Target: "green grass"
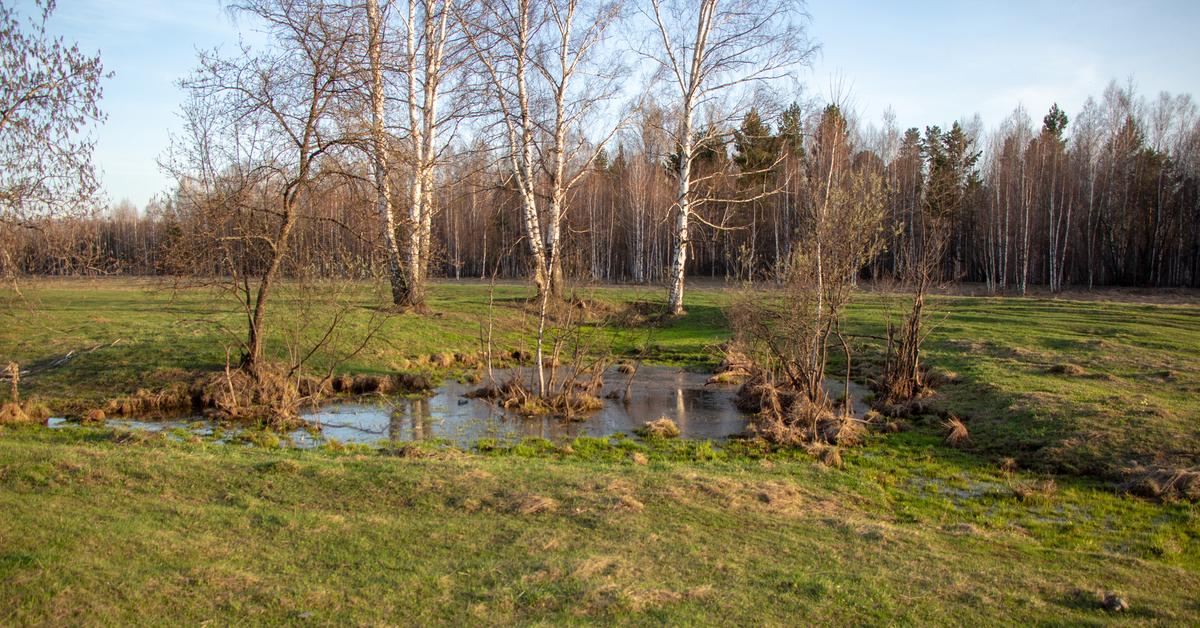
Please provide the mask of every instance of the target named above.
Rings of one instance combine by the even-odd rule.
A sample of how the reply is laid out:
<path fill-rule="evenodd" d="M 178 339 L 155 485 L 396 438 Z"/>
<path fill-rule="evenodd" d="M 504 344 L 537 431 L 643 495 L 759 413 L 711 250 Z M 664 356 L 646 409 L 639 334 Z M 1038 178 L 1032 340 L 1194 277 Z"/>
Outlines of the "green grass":
<path fill-rule="evenodd" d="M 926 360 L 936 368 L 957 373 L 963 383 L 943 388 L 943 406 L 965 417 L 979 451 L 996 457 L 1016 457 L 1023 465 L 1059 473 L 1113 476 L 1132 462 L 1190 467 L 1200 463 L 1200 310 L 1194 307 L 1059 301 L 1039 299 L 961 298 L 940 300 L 936 305 L 950 315 L 929 340 Z M 1070 363 L 1085 371 L 1079 375 L 1055 374 L 1051 367 Z M 863 319 L 872 315 L 858 310 Z"/>
<path fill-rule="evenodd" d="M 271 438 L 248 433 L 233 446 L 179 435 L 128 435 L 109 429 L 0 426 L 0 625 L 292 625 L 306 612 L 312 625 L 1019 625 L 1200 625 L 1200 521 L 1191 502 L 1150 502 L 1113 490 L 1130 462 L 1171 467 L 1195 466 L 1200 437 L 1200 310 L 1194 307 L 947 296 L 933 302 L 947 317 L 928 339 L 925 357 L 934 370 L 958 375 L 906 432 L 872 436 L 864 446 L 843 451 L 844 469 L 827 469 L 801 451 L 732 443 L 582 437 L 568 444 L 530 438 L 517 444 L 481 441 L 467 453 L 424 444 L 428 458 L 401 458 L 388 449 L 333 445 L 316 452 L 276 448 Z M 214 322 L 236 323 L 236 308 L 198 292 L 151 292 L 134 280 L 54 281 L 38 286 L 38 309 L 9 311 L 0 330 L 2 354 L 38 371 L 21 382 L 22 395 L 68 410 L 224 366 L 229 340 Z M 619 353 L 699 369 L 720 361 L 716 347 L 730 338 L 721 311 L 726 295 L 715 289 L 690 291 L 686 316 L 659 324 L 597 325 L 602 318 L 626 316 L 630 302 L 644 315 L 664 300 L 656 289 L 598 288 L 580 292 L 594 315 L 582 329 Z M 339 368 L 351 372 L 393 371 L 425 354 L 479 350 L 479 326 L 487 315 L 487 285 L 442 283 L 430 289 L 430 306 L 442 315 L 390 317 L 368 348 Z M 496 346 L 528 349 L 533 327 L 526 287 L 496 287 Z M 879 336 L 883 328 L 880 298 L 864 294 L 850 308 L 851 332 Z M 360 285 L 338 346 L 352 344 L 379 304 Z M 941 409 L 963 417 L 975 445 L 959 451 L 941 445 Z M 288 322 L 300 317 L 281 302 L 270 351 L 286 356 Z M 1119 591 L 1134 607 L 1118 618 L 1099 608 L 1097 592 Z M 865 340 L 857 353 L 861 364 L 879 360 L 878 348 Z M 1017 460 L 1015 474 L 999 470 L 1005 458 Z"/>
<path fill-rule="evenodd" d="M 7 428 L 0 446 L 0 625 L 291 625 L 306 612 L 314 625 L 901 625 L 1034 625 L 1106 625 L 1113 619 L 1097 604 L 1097 591 L 1117 590 L 1134 606 L 1121 622 L 1136 625 L 1184 625 L 1199 622 L 1197 562 L 1200 522 L 1185 504 L 1158 507 L 1086 485 L 1066 487 L 1038 502 L 1023 502 L 1001 488 L 1003 479 L 916 436 L 847 453 L 846 470 L 830 471 L 803 456 L 686 460 L 645 447 L 648 464 L 559 454 L 482 456 L 448 452 L 420 459 L 178 443 L 162 438 L 119 444 L 111 430 Z M 946 497 L 956 485 L 966 496 Z"/>
<path fill-rule="evenodd" d="M 238 353 L 235 341 L 246 332 L 236 301 L 195 289 L 178 293 L 159 289 L 153 282 L 119 279 L 46 281 L 36 287 L 36 309 L 14 308 L 0 313 L 0 356 L 40 372 L 22 381 L 23 396 L 42 399 L 58 410 L 78 411 L 101 405 L 104 399 L 168 385 L 191 373 L 223 369 L 230 354 L 236 365 Z M 580 296 L 599 305 L 579 329 L 561 329 L 552 333 L 602 334 L 595 345 L 623 354 L 639 354 L 651 361 L 706 370 L 721 360 L 714 347 L 730 337 L 720 311 L 721 293 L 694 291 L 687 315 L 661 328 L 638 324 L 621 328 L 604 324 L 632 302 L 666 303 L 659 290 L 597 288 L 577 291 Z M 488 285 L 475 281 L 432 285 L 428 301 L 436 316 L 395 315 L 384 319 L 378 332 L 364 350 L 338 367 L 343 372 L 389 372 L 418 366 L 406 363 L 420 356 L 442 352 L 469 353 L 482 350 L 481 331 L 488 321 Z M 492 313 L 496 349 L 532 349 L 536 331 L 536 308 L 526 303 L 532 294 L 524 285 L 496 285 Z M 369 285 L 356 286 L 349 296 L 353 302 L 330 351 L 319 352 L 309 365 L 318 370 L 328 367 L 335 354 L 346 355 L 366 334 L 381 303 Z M 283 360 L 289 356 L 289 331 L 314 318 L 318 323 L 300 331 L 308 342 L 325 331 L 321 324 L 335 308 L 328 307 L 300 315 L 289 298 L 276 298 L 269 320 L 268 355 Z M 73 357 L 57 367 L 52 365 L 69 354 Z"/>
<path fill-rule="evenodd" d="M 1022 466 L 1058 473 L 1113 476 L 1131 463 L 1196 466 L 1200 443 L 1200 316 L 1196 307 L 968 297 L 934 299 L 934 308 L 948 315 L 928 340 L 924 360 L 936 370 L 956 372 L 961 383 L 945 387 L 935 407 L 962 415 L 977 444 L 976 452 L 996 460 L 1013 456 Z M 37 286 L 38 310 L 9 310 L 0 329 L 1 356 L 40 371 L 22 381 L 24 398 L 43 401 L 58 411 L 80 412 L 141 388 L 162 388 L 192 373 L 223 369 L 232 338 L 217 323 L 241 334 L 236 304 L 200 291 L 154 291 L 154 284 L 129 279 L 55 280 Z M 720 309 L 728 299 L 720 289 L 689 291 L 686 316 L 656 325 L 615 325 L 633 302 L 646 313 L 663 304 L 663 294 L 657 289 L 602 287 L 577 291 L 591 303 L 591 315 L 575 333 L 594 336 L 593 345 L 622 354 L 703 371 L 721 360 L 718 347 L 731 336 Z M 337 368 L 347 372 L 379 372 L 423 368 L 412 359 L 439 352 L 468 353 L 481 350 L 480 331 L 488 317 L 488 285 L 473 281 L 432 285 L 428 302 L 438 316 L 390 316 L 366 349 Z M 532 347 L 535 322 L 526 286 L 506 284 L 495 287 L 493 317 L 495 346 L 504 350 Z M 350 291 L 351 307 L 332 351 L 319 352 L 310 365 L 320 370 L 362 338 L 379 303 L 370 286 L 361 285 Z M 879 336 L 883 330 L 880 298 L 867 294 L 849 308 L 853 332 Z M 269 353 L 283 360 L 288 354 L 287 332 L 301 317 L 284 297 L 273 312 Z M 1054 374 L 1050 367 L 1069 364 L 1083 368 L 1083 375 Z M 860 351 L 860 361 L 879 360 L 877 341 Z M 310 337 L 322 331 L 320 325 L 302 332 Z M 72 352 L 74 357 L 59 366 L 51 366 Z"/>

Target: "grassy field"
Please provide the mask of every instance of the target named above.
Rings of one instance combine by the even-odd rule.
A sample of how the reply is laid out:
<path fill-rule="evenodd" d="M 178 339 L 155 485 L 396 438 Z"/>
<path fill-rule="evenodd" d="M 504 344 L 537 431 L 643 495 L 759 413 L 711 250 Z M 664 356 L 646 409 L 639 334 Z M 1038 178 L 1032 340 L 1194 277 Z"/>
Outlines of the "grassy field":
<path fill-rule="evenodd" d="M 1130 467 L 1192 468 L 1200 443 L 1200 311 L 1196 306 L 944 296 L 935 303 L 947 316 L 927 342 L 927 359 L 936 371 L 953 375 L 925 416 L 911 417 L 903 433 L 872 436 L 864 446 L 842 451 L 843 469 L 829 469 L 802 452 L 741 445 L 583 438 L 568 445 L 534 440 L 479 452 L 331 447 L 317 452 L 236 446 L 104 429 L 0 426 L 0 625 L 554 625 L 1200 625 L 1200 518 L 1186 498 L 1144 499 L 1117 490 Z M 223 368 L 227 354 L 214 321 L 236 311 L 199 293 L 172 295 L 129 281 L 58 282 L 38 288 L 39 313 L 11 312 L 0 330 L 0 355 L 35 367 L 20 389 L 64 411 L 87 408 L 110 396 L 163 385 L 191 372 Z M 418 355 L 479 350 L 479 325 L 488 315 L 486 285 L 441 283 L 430 291 L 436 316 L 389 318 L 373 344 L 342 368 L 358 373 L 419 367 Z M 720 360 L 716 347 L 727 340 L 721 289 L 692 291 L 685 317 L 660 325 L 609 326 L 598 332 L 616 351 L 699 369 Z M 526 347 L 530 331 L 524 286 L 499 286 L 493 311 L 500 346 Z M 661 303 L 659 292 L 605 287 L 583 293 L 593 311 L 627 317 L 627 302 Z M 855 333 L 877 336 L 883 324 L 879 296 L 863 295 L 850 310 Z M 939 409 L 961 415 L 975 445 L 962 451 L 942 446 Z M 1133 607 L 1119 616 L 1102 609 L 1099 594 L 1120 593 Z M 371 308 L 364 305 L 350 324 L 365 325 Z M 287 338 L 276 337 L 273 351 L 286 352 Z"/>
<path fill-rule="evenodd" d="M 1068 483 L 1044 496 L 1021 500 L 1004 483 L 1012 481 L 962 455 L 947 455 L 934 440 L 911 434 L 847 454 L 844 471 L 785 456 L 702 460 L 612 444 L 576 443 L 576 454 L 533 457 L 443 452 L 422 460 L 382 454 L 278 451 L 132 437 L 106 429 L 58 431 L 7 428 L 0 450 L 0 624 L 14 625 L 271 625 L 310 617 L 312 625 L 769 625 L 1103 625 L 1111 620 L 1096 596 L 1116 590 L 1133 605 L 1122 624 L 1176 626 L 1200 622 L 1197 540 L 1200 523 L 1188 504 L 1151 505 L 1082 483 Z"/>
<path fill-rule="evenodd" d="M 189 373 L 224 369 L 230 348 L 236 364 L 235 334 L 244 337 L 246 330 L 235 301 L 197 290 L 174 293 L 148 281 L 99 279 L 48 282 L 37 286 L 35 308 L 13 308 L 0 313 L 0 359 L 14 360 L 37 373 L 23 381 L 22 391 L 62 411 L 82 411 L 101 404 L 104 399 L 171 384 Z M 435 316 L 398 315 L 382 318 L 378 332 L 364 350 L 338 367 L 338 371 L 377 373 L 422 368 L 415 359 L 439 352 L 468 353 L 482 350 L 481 332 L 492 321 L 496 349 L 531 349 L 536 329 L 535 308 L 526 303 L 532 295 L 526 285 L 498 284 L 489 313 L 489 286 L 476 281 L 434 285 L 428 300 Z M 730 337 L 720 310 L 721 292 L 698 290 L 688 302 L 689 314 L 664 327 L 602 325 L 627 314 L 628 304 L 639 303 L 648 311 L 664 301 L 661 290 L 601 288 L 577 291 L 593 305 L 582 332 L 590 333 L 601 323 L 599 344 L 620 354 L 640 352 L 652 360 L 706 369 L 721 361 L 716 346 Z M 357 286 L 350 296 L 355 302 L 340 326 L 342 334 L 332 351 L 319 352 L 310 365 L 319 370 L 350 350 L 367 332 L 380 304 L 370 286 Z M 278 299 L 271 314 L 268 353 L 283 360 L 293 345 L 288 333 L 299 327 L 298 316 L 287 299 Z M 325 330 L 319 323 L 299 332 L 311 339 Z M 329 317 L 328 311 L 304 319 Z M 573 327 L 557 333 L 581 332 Z"/>

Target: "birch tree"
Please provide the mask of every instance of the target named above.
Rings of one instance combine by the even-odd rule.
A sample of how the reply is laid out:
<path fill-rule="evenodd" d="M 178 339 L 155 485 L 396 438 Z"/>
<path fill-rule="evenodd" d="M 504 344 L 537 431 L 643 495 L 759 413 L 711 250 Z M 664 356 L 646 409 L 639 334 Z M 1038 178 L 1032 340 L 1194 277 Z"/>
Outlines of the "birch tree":
<path fill-rule="evenodd" d="M 381 222 L 384 246 L 388 266 L 387 273 L 391 286 L 393 305 L 399 305 L 405 301 L 405 290 L 400 257 L 396 218 L 392 201 L 391 153 L 392 149 L 390 137 L 385 130 L 384 40 L 386 19 L 378 0 L 366 0 L 368 39 L 370 120 L 370 152 L 376 196 L 376 210 Z"/>
<path fill-rule="evenodd" d="M 720 100 L 744 100 L 752 88 L 766 86 L 778 80 L 795 76 L 800 67 L 808 64 L 817 48 L 809 41 L 805 28 L 808 17 L 800 0 L 644 0 L 639 13 L 654 27 L 640 45 L 639 53 L 655 63 L 676 107 L 675 139 L 680 150 L 677 164 L 672 251 L 668 284 L 668 311 L 674 315 L 683 313 L 683 290 L 694 196 L 691 184 L 691 171 L 697 148 L 710 138 L 698 137 L 697 113 L 706 107 L 715 112 L 739 112 L 743 106 L 719 108 Z M 720 120 L 710 119 L 705 129 L 725 129 Z"/>
<path fill-rule="evenodd" d="M 470 51 L 456 15 L 460 3 L 453 0 L 409 0 L 380 4 L 379 0 L 367 0 L 368 53 L 370 70 L 371 150 L 377 199 L 376 204 L 384 235 L 394 305 L 419 313 L 429 311 L 425 301 L 425 287 L 432 262 L 432 224 L 437 211 L 438 171 L 447 169 L 451 145 L 457 139 L 459 126 L 478 108 L 463 71 Z M 393 206 L 395 196 L 401 196 L 403 207 Z M 397 118 L 389 122 L 388 114 Z"/>
<path fill-rule="evenodd" d="M 562 226 L 569 192 L 584 176 L 605 144 L 625 121 L 612 125 L 599 137 L 590 138 L 584 125 L 594 120 L 601 107 L 618 93 L 622 67 L 614 56 L 600 57 L 610 29 L 620 14 L 621 2 L 586 2 L 582 0 L 518 0 L 514 2 L 484 1 L 479 12 L 467 16 L 468 38 L 485 71 L 508 145 L 508 163 L 520 195 L 525 236 L 534 264 L 533 279 L 537 289 L 540 310 L 537 343 L 540 395 L 545 395 L 545 379 L 541 368 L 547 299 L 562 297 Z"/>

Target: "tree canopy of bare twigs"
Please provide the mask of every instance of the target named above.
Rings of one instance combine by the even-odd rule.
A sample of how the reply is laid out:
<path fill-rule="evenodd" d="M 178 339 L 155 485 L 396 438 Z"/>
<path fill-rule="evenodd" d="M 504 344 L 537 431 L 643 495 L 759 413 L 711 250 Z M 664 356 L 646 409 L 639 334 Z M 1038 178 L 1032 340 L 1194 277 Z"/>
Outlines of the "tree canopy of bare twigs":
<path fill-rule="evenodd" d="M 784 286 L 777 292 L 743 295 L 731 308 L 732 325 L 763 362 L 769 363 L 782 385 L 803 395 L 808 401 L 823 406 L 828 400 L 823 386 L 830 348 L 835 339 L 849 356 L 849 348 L 842 330 L 845 308 L 853 293 L 854 283 L 866 260 L 874 257 L 882 246 L 885 193 L 882 176 L 852 159 L 855 152 L 845 117 L 836 105 L 828 105 L 818 120 L 815 137 L 805 158 L 803 215 L 798 246 L 792 253 Z"/>
<path fill-rule="evenodd" d="M 225 286 L 241 303 L 247 325 L 240 364 L 257 377 L 263 364 L 268 304 L 284 276 L 302 276 L 305 269 L 294 267 L 294 232 L 326 192 L 340 184 L 344 170 L 338 163 L 357 131 L 338 114 L 349 93 L 361 88 L 358 59 L 364 49 L 358 4 L 306 0 L 247 0 L 231 6 L 262 21 L 271 41 L 262 51 L 245 48 L 229 59 L 212 52 L 200 54 L 200 66 L 180 85 L 191 94 L 184 111 L 186 135 L 177 138 L 164 165 L 179 179 L 178 212 L 184 217 L 171 254 L 171 272 Z"/>
<path fill-rule="evenodd" d="M 6 1 L 0 1 L 0 230 L 0 275 L 10 278 L 18 271 L 10 255 L 14 245 L 13 234 L 19 230 L 43 230 L 52 221 L 85 215 L 92 210 L 99 185 L 91 160 L 94 142 L 86 133 L 89 125 L 101 123 L 104 118 L 98 104 L 102 94 L 101 79 L 105 77 L 99 56 L 87 56 L 78 46 L 46 34 L 46 22 L 55 8 L 55 0 L 35 0 L 35 16 L 22 16 Z"/>

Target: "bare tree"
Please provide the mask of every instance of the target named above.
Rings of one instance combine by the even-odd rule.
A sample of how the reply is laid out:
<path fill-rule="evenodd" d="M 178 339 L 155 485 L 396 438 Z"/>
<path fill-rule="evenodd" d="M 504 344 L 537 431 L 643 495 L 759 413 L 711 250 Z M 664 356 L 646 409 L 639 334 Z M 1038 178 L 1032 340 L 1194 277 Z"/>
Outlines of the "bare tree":
<path fill-rule="evenodd" d="M 804 215 L 799 229 L 801 238 L 791 256 L 781 291 L 740 295 L 729 311 L 732 325 L 758 365 L 755 381 L 742 389 L 739 406 L 763 410 L 778 431 L 769 437 L 780 442 L 826 440 L 836 443 L 845 437 L 846 421 L 830 421 L 836 429 L 827 431 L 819 426 L 831 404 L 824 387 L 830 349 L 839 346 L 847 357 L 846 415 L 851 407 L 848 386 L 851 350 L 843 329 L 845 310 L 853 294 L 855 278 L 884 245 L 884 176 L 866 160 L 857 159 L 848 122 L 836 105 L 828 105 L 821 115 L 804 161 L 803 193 Z"/>
<path fill-rule="evenodd" d="M 399 247 L 396 235 L 397 227 L 392 198 L 391 160 L 390 155 L 392 147 L 385 130 L 384 31 L 385 18 L 379 6 L 378 0 L 366 0 L 368 40 L 370 116 L 370 151 L 376 196 L 376 210 L 381 222 L 385 253 L 388 265 L 388 275 L 391 285 L 393 304 L 403 303 L 405 296 Z"/>
<path fill-rule="evenodd" d="M 654 25 L 654 30 L 641 44 L 639 53 L 658 64 L 677 106 L 676 139 L 679 149 L 673 247 L 669 282 L 668 307 L 671 314 L 683 313 L 683 284 L 689 241 L 689 220 L 692 210 L 691 170 L 697 147 L 710 138 L 698 137 L 697 112 L 707 106 L 715 108 L 722 97 L 745 96 L 749 88 L 763 87 L 779 79 L 792 77 L 799 68 L 809 62 L 817 49 L 808 39 L 805 29 L 806 14 L 801 0 L 645 0 L 641 9 L 643 16 Z M 723 130 L 718 120 L 710 119 L 708 129 Z M 723 111 L 740 111 L 743 106 L 734 106 Z"/>
<path fill-rule="evenodd" d="M 234 58 L 226 59 L 213 52 L 200 55 L 200 67 L 180 84 L 192 97 L 184 111 L 188 134 L 176 142 L 165 165 L 179 179 L 179 200 L 194 209 L 202 223 L 177 245 L 193 261 L 176 271 L 209 275 L 229 286 L 242 304 L 246 319 L 246 338 L 242 343 L 242 366 L 256 379 L 262 375 L 268 304 L 285 271 L 292 252 L 293 232 L 332 170 L 321 165 L 334 160 L 353 137 L 336 114 L 347 93 L 360 87 L 355 82 L 356 55 L 362 49 L 357 6 L 317 0 L 244 0 L 231 8 L 261 20 L 272 41 L 261 52 L 245 48 Z"/>

